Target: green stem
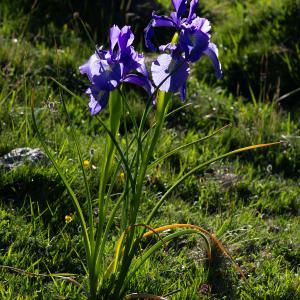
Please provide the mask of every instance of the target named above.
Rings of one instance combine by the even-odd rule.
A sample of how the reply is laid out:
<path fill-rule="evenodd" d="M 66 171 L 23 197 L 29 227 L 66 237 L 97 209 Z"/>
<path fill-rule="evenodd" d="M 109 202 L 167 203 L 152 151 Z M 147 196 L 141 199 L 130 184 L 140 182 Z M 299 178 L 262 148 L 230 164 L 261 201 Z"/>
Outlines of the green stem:
<path fill-rule="evenodd" d="M 144 179 L 148 166 L 150 160 L 153 154 L 153 152 L 158 141 L 168 108 L 168 105 L 171 98 L 171 94 L 159 91 L 157 99 L 156 121 L 156 125 L 155 130 L 153 135 L 148 149 L 145 155 L 141 164 L 141 168 L 137 183 L 136 202 L 134 205 L 134 211 L 130 225 L 135 223 L 140 201 Z"/>
<path fill-rule="evenodd" d="M 158 141 L 168 108 L 168 105 L 171 98 L 171 94 L 159 91 L 157 99 L 156 121 L 156 125 L 155 130 L 153 135 L 149 137 L 151 139 L 148 147 L 144 153 L 138 172 L 136 188 L 136 192 L 132 196 L 131 202 L 130 204 L 131 210 L 129 214 L 128 227 L 136 223 L 137 215 L 140 205 L 142 193 L 143 184 L 149 161 L 151 158 L 156 145 Z M 115 287 L 115 292 L 117 292 L 123 285 L 125 279 L 132 260 L 137 250 L 138 243 L 133 242 L 134 240 L 135 234 L 134 230 L 130 230 L 127 234 L 127 236 L 124 247 L 124 254 L 120 272 Z M 141 132 L 139 132 L 138 136 L 141 137 Z M 139 154 L 136 157 L 138 160 Z"/>
<path fill-rule="evenodd" d="M 101 239 L 102 239 L 105 220 L 106 210 L 105 200 L 106 188 L 111 171 L 112 163 L 114 155 L 115 149 L 115 145 L 110 135 L 108 135 L 102 167 L 100 178 L 99 191 L 98 210 L 99 208 L 98 224 L 96 236 L 95 249 L 94 254 L 92 259 L 94 264 L 91 275 L 94 281 L 93 285 L 96 285 L 96 290 L 98 285 L 99 275 L 102 269 L 103 258 L 104 254 L 100 252 L 103 250 L 101 246 Z M 122 111 L 122 102 L 118 89 L 110 93 L 109 104 L 110 115 L 109 118 L 109 130 L 113 138 L 116 139 L 119 130 L 120 122 Z"/>
<path fill-rule="evenodd" d="M 106 187 L 111 170 L 112 163 L 115 150 L 114 144 L 110 136 L 107 136 L 107 142 L 106 146 L 105 157 L 101 174 L 102 176 L 100 184 L 99 195 L 99 231 L 101 234 L 103 226 L 105 217 L 104 203 Z M 122 105 L 118 90 L 116 90 L 110 93 L 109 106 L 110 113 L 109 120 L 109 129 L 111 132 L 113 137 L 116 139 L 118 132 L 120 124 L 120 120 L 122 111 Z"/>

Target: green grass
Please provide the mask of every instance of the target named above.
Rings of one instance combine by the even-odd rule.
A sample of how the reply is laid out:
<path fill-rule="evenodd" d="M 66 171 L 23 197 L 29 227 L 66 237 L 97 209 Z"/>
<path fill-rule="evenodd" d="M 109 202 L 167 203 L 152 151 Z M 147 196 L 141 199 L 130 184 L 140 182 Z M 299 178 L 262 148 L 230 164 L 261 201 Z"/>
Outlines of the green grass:
<path fill-rule="evenodd" d="M 128 288 L 127 294 L 136 292 L 163 295 L 175 292 L 169 299 L 296 299 L 300 297 L 300 226 L 299 217 L 300 123 L 294 109 L 284 107 L 272 97 L 267 97 L 257 85 L 250 80 L 245 87 L 252 86 L 253 94 L 244 92 L 244 98 L 234 93 L 239 82 L 230 70 L 242 69 L 250 76 L 257 74 L 257 65 L 240 60 L 240 55 L 271 53 L 281 59 L 274 50 L 276 39 L 268 39 L 270 33 L 278 38 L 289 28 L 280 26 L 290 19 L 284 17 L 289 11 L 289 1 L 277 1 L 271 6 L 277 24 L 274 29 L 264 15 L 270 7 L 262 5 L 263 1 L 249 1 L 244 8 L 239 2 L 225 1 L 203 1 L 202 10 L 214 20 L 215 41 L 230 50 L 219 49 L 226 76 L 224 81 L 208 87 L 207 81 L 197 79 L 204 73 L 200 69 L 194 70 L 188 85 L 188 100 L 191 104 L 168 119 L 160 146 L 156 151 L 154 159 L 181 145 L 195 140 L 229 123 L 231 127 L 206 142 L 200 143 L 171 156 L 147 173 L 141 219 L 157 200 L 181 175 L 202 162 L 231 150 L 249 145 L 282 140 L 284 144 L 241 154 L 214 164 L 190 178 L 175 190 L 152 222 L 152 227 L 174 223 L 192 223 L 210 230 L 225 244 L 235 261 L 245 273 L 246 281 L 240 277 L 231 262 L 214 249 L 212 258 L 208 259 L 203 242 L 195 236 L 179 239 L 170 243 L 143 266 Z M 84 251 L 80 235 L 79 221 L 69 198 L 53 167 L 28 165 L 11 171 L 0 170 L 0 265 L 19 269 L 0 268 L 0 299 L 85 299 L 84 291 L 68 279 L 60 279 L 50 274 L 72 273 L 78 283 L 85 283 L 86 277 L 82 262 Z M 8 9 L 1 9 L 0 48 L 0 156 L 17 147 L 41 147 L 32 127 L 30 105 L 33 89 L 36 97 L 36 114 L 39 128 L 58 163 L 65 171 L 81 202 L 85 201 L 84 186 L 74 143 L 70 137 L 70 129 L 59 98 L 58 87 L 49 77 L 54 77 L 80 96 L 88 83 L 78 72 L 78 66 L 85 61 L 93 47 L 80 39 L 76 30 L 67 27 L 59 32 L 59 49 L 25 34 L 23 39 L 17 34 L 27 21 L 25 15 L 18 21 L 12 18 Z M 93 197 L 98 193 L 98 177 L 103 151 L 103 131 L 99 123 L 88 114 L 87 104 L 64 94 L 83 154 L 96 168 L 88 167 L 87 173 Z M 300 63 L 287 50 L 285 63 L 273 65 L 277 72 L 296 78 Z M 144 99 L 138 92 L 130 92 L 128 96 L 135 112 L 140 117 Z M 112 252 L 117 238 L 120 216 L 116 215 L 115 230 L 111 234 L 107 250 Z M 64 215 L 73 215 L 74 221 L 65 225 Z M 249 22 L 241 23 L 243 13 L 249 14 Z M 143 247 L 153 244 L 155 237 L 144 241 Z M 178 98 L 173 104 L 173 110 L 182 105 Z M 293 52 L 297 41 L 288 48 Z M 286 68 L 290 59 L 292 70 Z M 154 122 L 150 115 L 148 127 Z M 118 194 L 118 183 L 113 192 Z M 118 137 L 122 144 L 122 134 Z"/>
<path fill-rule="evenodd" d="M 219 45 L 220 55 L 225 75 L 222 83 L 225 88 L 236 94 L 241 94 L 250 98 L 253 91 L 257 99 L 276 99 L 299 88 L 299 58 L 300 36 L 294 25 L 299 21 L 299 0 L 284 0 L 266 1 L 256 0 L 254 1 L 203 1 L 203 13 L 213 21 L 213 29 L 215 42 Z M 202 63 L 199 63 L 198 73 L 200 78 L 206 75 L 208 67 Z M 284 100 L 284 104 L 292 105 L 299 97 L 299 93 Z"/>

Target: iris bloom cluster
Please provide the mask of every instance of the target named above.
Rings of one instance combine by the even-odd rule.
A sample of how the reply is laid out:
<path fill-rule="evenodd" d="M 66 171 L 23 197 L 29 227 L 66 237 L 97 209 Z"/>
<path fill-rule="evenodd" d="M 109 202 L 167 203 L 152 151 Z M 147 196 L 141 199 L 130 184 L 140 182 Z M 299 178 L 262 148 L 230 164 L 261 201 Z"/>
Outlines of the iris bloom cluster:
<path fill-rule="evenodd" d="M 181 98 L 185 100 L 186 92 L 186 82 L 190 71 L 189 64 L 198 61 L 203 55 L 207 55 L 212 59 L 217 77 L 221 78 L 221 66 L 218 59 L 218 50 L 215 44 L 210 42 L 210 34 L 211 26 L 207 19 L 198 17 L 195 13 L 198 4 L 198 0 L 191 0 L 188 13 L 186 17 L 183 16 L 187 11 L 187 0 L 171 0 L 175 10 L 169 17 L 165 16 L 159 16 L 154 13 L 152 15 L 152 19 L 145 30 L 145 42 L 147 47 L 153 50 L 156 49 L 151 40 L 154 34 L 154 27 L 169 27 L 175 29 L 178 37 L 177 41 L 166 44 L 159 47 L 160 51 L 170 50 L 169 54 L 161 54 L 152 64 L 151 68 L 153 80 L 155 85 L 159 85 L 163 78 L 169 77 L 163 84 L 160 89 L 166 92 L 175 92 L 180 91 Z"/>
<path fill-rule="evenodd" d="M 85 64 L 80 67 L 80 72 L 87 75 L 92 85 L 86 91 L 90 98 L 89 106 L 92 115 L 96 114 L 104 108 L 107 104 L 110 92 L 117 88 L 123 82 L 128 82 L 143 87 L 150 96 L 154 92 L 154 85 L 165 92 L 180 92 L 181 99 L 184 100 L 186 96 L 186 84 L 190 71 L 190 64 L 196 62 L 204 55 L 208 55 L 213 63 L 217 77 L 221 77 L 221 66 L 218 59 L 218 50 L 215 44 L 210 41 L 210 33 L 211 27 L 208 20 L 197 16 L 195 12 L 198 4 L 198 0 L 190 0 L 189 11 L 187 6 L 188 0 L 171 0 L 175 11 L 169 16 L 160 16 L 153 13 L 152 19 L 145 30 L 145 43 L 147 47 L 153 50 L 157 49 L 154 45 L 151 40 L 154 35 L 154 28 L 159 27 L 169 27 L 175 29 L 175 34 L 172 42 L 158 47 L 162 52 L 152 64 L 151 69 L 153 85 L 150 80 L 144 60 L 144 55 L 135 51 L 132 45 L 134 36 L 129 26 L 125 26 L 121 29 L 117 26 L 113 26 L 110 30 L 110 46 L 107 52 L 101 47 L 95 52 Z"/>
<path fill-rule="evenodd" d="M 110 46 L 108 51 L 102 49 L 103 47 L 98 48 L 95 52 L 84 65 L 80 66 L 80 72 L 87 75 L 91 83 L 91 85 L 86 91 L 90 98 L 89 107 L 92 115 L 94 115 L 101 111 L 107 104 L 110 92 L 114 90 L 123 82 L 128 82 L 142 87 L 150 94 L 153 92 L 153 87 L 150 81 L 144 60 L 144 55 L 135 51 L 132 45 L 134 38 L 130 26 L 125 26 L 121 29 L 115 25 L 110 30 Z"/>

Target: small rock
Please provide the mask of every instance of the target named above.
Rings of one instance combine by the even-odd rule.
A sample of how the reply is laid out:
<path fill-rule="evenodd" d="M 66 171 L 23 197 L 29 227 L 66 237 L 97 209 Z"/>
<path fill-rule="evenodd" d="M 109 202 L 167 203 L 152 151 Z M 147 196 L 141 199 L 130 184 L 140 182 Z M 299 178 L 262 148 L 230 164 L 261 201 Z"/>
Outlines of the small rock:
<path fill-rule="evenodd" d="M 223 174 L 220 174 L 218 177 L 218 178 L 220 181 L 220 182 L 223 186 L 223 187 L 227 188 L 232 186 L 236 183 L 238 179 L 238 175 L 231 173 L 227 173 Z"/>
<path fill-rule="evenodd" d="M 0 157 L 0 167 L 2 167 L 7 170 L 10 170 L 16 167 L 23 165 L 27 163 L 35 165 L 39 163 L 45 165 L 49 164 L 49 159 L 45 154 L 43 151 L 38 148 L 34 148 L 34 149 L 27 147 L 23 148 L 18 148 L 14 149 L 2 157 Z"/>

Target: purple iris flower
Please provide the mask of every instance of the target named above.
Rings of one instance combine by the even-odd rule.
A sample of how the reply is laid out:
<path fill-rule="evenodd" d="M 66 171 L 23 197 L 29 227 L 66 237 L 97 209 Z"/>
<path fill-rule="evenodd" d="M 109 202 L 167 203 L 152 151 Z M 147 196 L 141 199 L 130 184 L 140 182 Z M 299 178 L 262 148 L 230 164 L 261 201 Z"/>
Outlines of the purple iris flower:
<path fill-rule="evenodd" d="M 144 33 L 146 46 L 153 50 L 157 50 L 151 41 L 154 34 L 154 27 L 170 27 L 175 29 L 178 35 L 177 41 L 159 47 L 160 51 L 170 50 L 172 54 L 163 54 L 159 56 L 157 60 L 153 62 L 151 67 L 153 80 L 157 86 L 168 76 L 168 78 L 160 87 L 161 90 L 168 92 L 180 91 L 181 98 L 185 100 L 186 83 L 189 73 L 189 64 L 195 62 L 200 59 L 202 55 L 208 55 L 212 61 L 218 78 L 222 76 L 221 66 L 218 59 L 218 50 L 215 44 L 210 42 L 210 33 L 211 26 L 207 19 L 198 17 L 195 13 L 198 4 L 198 0 L 191 0 L 188 13 L 186 17 L 183 16 L 187 10 L 187 0 L 171 0 L 175 10 L 169 17 L 165 16 L 159 16 L 154 13 L 152 15 L 152 19 L 146 28 Z"/>
<path fill-rule="evenodd" d="M 153 92 L 153 88 L 149 79 L 148 74 L 144 60 L 144 55 L 135 51 L 132 45 L 134 38 L 130 26 L 125 26 L 121 29 L 115 25 L 110 29 L 110 46 L 108 52 L 101 47 L 93 54 L 86 63 L 79 67 L 81 74 L 86 74 L 91 82 L 91 86 L 86 91 L 90 98 L 89 107 L 92 115 L 94 115 L 101 111 L 107 104 L 109 97 L 109 93 L 114 90 L 123 82 L 128 82 L 142 87 L 147 91 L 149 95 Z"/>

